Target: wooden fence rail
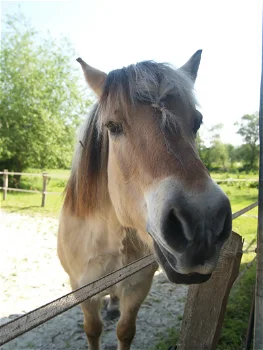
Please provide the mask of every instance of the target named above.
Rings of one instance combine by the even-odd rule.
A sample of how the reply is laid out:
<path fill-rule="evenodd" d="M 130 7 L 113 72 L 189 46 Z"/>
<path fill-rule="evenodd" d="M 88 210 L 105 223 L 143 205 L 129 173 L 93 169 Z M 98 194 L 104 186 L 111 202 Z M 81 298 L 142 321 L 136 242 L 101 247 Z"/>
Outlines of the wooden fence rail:
<path fill-rule="evenodd" d="M 204 284 L 190 286 L 185 311 L 179 344 L 179 350 L 205 349 L 209 350 L 213 349 L 217 341 L 221 329 L 230 289 L 236 277 L 239 268 L 242 251 L 242 239 L 238 234 L 232 233 L 231 237 L 226 243 L 221 253 L 218 266 L 215 272 L 209 281 Z M 155 262 L 155 257 L 151 254 L 84 286 L 55 300 L 16 319 L 0 326 L 0 345 L 4 344 L 24 333 L 40 325 L 86 300 L 102 291 Z M 231 215 L 236 218 L 255 207 L 257 202 Z M 198 326 L 198 332 L 190 336 L 190 328 L 189 324 Z M 206 347 L 199 347 L 200 343 Z M 202 306 L 205 311 L 202 313 Z"/>
<path fill-rule="evenodd" d="M 39 176 L 39 177 L 43 176 L 43 173 L 29 173 L 13 172 L 9 172 L 7 169 L 8 175 L 16 175 L 33 176 Z M 62 178 L 67 179 L 68 177 L 68 175 L 62 174 L 49 174 L 49 177 L 56 178 Z M 5 169 L 4 171 L 0 171 L 0 175 L 3 175 L 5 173 Z"/>

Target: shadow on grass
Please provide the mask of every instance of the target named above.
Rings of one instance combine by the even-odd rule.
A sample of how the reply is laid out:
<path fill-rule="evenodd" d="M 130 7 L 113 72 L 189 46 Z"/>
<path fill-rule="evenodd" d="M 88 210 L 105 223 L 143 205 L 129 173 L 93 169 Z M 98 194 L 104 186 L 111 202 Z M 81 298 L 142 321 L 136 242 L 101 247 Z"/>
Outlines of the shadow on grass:
<path fill-rule="evenodd" d="M 18 213 L 16 212 L 20 213 L 19 212 L 32 209 L 39 208 L 39 206 L 28 206 L 26 207 L 19 207 L 21 208 L 13 207 L 8 207 L 10 211 L 8 212 L 13 213 Z"/>

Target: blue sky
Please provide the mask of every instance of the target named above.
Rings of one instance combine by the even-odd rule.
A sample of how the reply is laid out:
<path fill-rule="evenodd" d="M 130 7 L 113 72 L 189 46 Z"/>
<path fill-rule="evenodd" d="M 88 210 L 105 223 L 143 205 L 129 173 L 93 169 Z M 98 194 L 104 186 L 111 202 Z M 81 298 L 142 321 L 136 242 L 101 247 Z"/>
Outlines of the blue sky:
<path fill-rule="evenodd" d="M 168 62 L 178 66 L 184 63 L 197 49 L 203 49 L 203 54 L 196 86 L 196 90 L 204 117 L 204 130 L 211 125 L 221 122 L 225 125 L 221 135 L 222 141 L 237 144 L 241 141 L 236 133 L 236 128 L 233 124 L 245 114 L 257 111 L 259 107 L 259 92 L 261 68 L 261 24 L 262 0 L 223 0 L 219 1 L 203 0 L 135 0 L 131 1 L 119 0 L 70 0 L 68 1 L 1 1 L 1 15 L 11 14 L 18 11 L 18 4 L 26 17 L 30 18 L 33 25 L 39 30 L 45 32 L 49 30 L 53 36 L 58 37 L 62 34 L 70 39 L 76 49 L 77 55 L 83 58 L 87 63 L 107 72 L 113 69 L 117 68 L 146 59 L 151 59 L 161 62 Z M 71 64 L 77 64 L 74 56 Z"/>

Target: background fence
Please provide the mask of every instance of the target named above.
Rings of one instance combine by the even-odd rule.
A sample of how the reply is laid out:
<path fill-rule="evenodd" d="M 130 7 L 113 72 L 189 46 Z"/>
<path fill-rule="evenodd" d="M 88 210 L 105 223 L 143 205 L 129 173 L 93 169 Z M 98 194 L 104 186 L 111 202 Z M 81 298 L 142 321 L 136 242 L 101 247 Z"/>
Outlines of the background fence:
<path fill-rule="evenodd" d="M 52 178 L 60 178 L 67 179 L 68 177 L 69 176 L 61 175 L 51 175 L 46 172 L 41 173 L 27 173 L 13 172 L 9 172 L 6 168 L 5 170 L 0 172 L 0 175 L 3 175 L 3 185 L 0 189 L 3 190 L 3 200 L 7 200 L 7 192 L 10 191 L 21 192 L 30 193 L 41 194 L 41 207 L 45 207 L 47 194 L 62 194 L 63 192 L 52 191 L 48 192 L 47 190 L 48 184 L 48 180 Z M 9 187 L 9 177 L 10 175 L 29 176 L 42 177 L 43 179 L 42 185 L 42 189 L 41 191 L 37 190 L 33 190 L 23 189 L 19 188 Z"/>
<path fill-rule="evenodd" d="M 48 183 L 51 178 L 58 179 L 62 179 L 67 180 L 69 176 L 61 174 L 50 174 L 46 172 L 40 173 L 31 173 L 9 172 L 6 168 L 4 171 L 0 171 L 0 175 L 3 175 L 3 185 L 0 190 L 3 190 L 3 200 L 6 200 L 8 191 L 31 193 L 40 194 L 41 196 L 41 207 L 45 207 L 47 196 L 49 194 L 62 194 L 64 191 L 57 192 L 59 191 L 48 191 Z M 42 182 L 42 190 L 33 190 L 17 188 L 13 187 L 9 187 L 9 176 L 15 176 L 13 175 L 26 176 L 42 177 L 43 181 Z M 246 182 L 251 183 L 258 183 L 258 180 L 252 179 L 239 179 L 229 178 L 227 179 L 214 179 L 215 182 L 219 184 L 244 183 Z"/>

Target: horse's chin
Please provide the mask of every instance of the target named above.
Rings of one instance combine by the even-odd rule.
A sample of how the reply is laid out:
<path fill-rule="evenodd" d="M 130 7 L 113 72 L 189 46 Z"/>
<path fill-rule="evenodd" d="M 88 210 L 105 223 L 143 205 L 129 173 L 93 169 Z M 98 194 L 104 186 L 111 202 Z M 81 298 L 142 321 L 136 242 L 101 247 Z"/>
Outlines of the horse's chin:
<path fill-rule="evenodd" d="M 205 282 L 209 280 L 211 276 L 211 274 L 201 274 L 197 273 L 185 274 L 178 273 L 173 267 L 174 266 L 175 268 L 176 264 L 176 260 L 164 247 L 160 247 L 159 244 L 154 241 L 154 248 L 156 257 L 158 262 L 166 273 L 168 279 L 172 282 L 178 284 L 188 284 L 186 285 L 195 284 L 200 284 Z"/>

